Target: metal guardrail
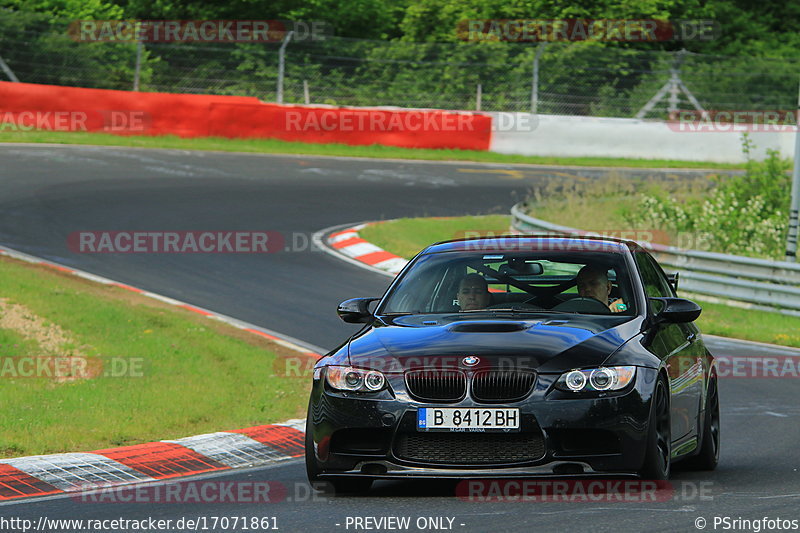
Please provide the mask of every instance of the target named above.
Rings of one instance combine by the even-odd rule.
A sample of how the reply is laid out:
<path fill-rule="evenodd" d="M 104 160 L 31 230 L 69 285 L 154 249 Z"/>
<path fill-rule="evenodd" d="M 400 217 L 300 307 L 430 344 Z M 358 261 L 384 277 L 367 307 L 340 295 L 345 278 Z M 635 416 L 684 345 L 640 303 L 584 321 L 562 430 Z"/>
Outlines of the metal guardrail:
<path fill-rule="evenodd" d="M 800 317 L 800 264 L 684 249 L 641 241 L 641 245 L 653 253 L 659 263 L 680 273 L 680 289 L 690 292 L 736 302 L 745 302 L 751 308 L 771 310 Z M 523 202 L 512 207 L 512 228 L 520 233 L 531 234 L 538 233 L 583 236 L 596 236 L 601 235 L 555 224 L 529 216 L 523 210 Z"/>

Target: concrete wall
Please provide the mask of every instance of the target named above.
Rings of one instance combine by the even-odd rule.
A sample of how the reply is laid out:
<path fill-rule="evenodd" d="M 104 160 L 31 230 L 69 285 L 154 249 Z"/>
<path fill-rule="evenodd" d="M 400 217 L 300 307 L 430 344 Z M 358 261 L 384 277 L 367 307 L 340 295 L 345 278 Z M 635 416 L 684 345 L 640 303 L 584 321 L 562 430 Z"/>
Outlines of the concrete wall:
<path fill-rule="evenodd" d="M 493 133 L 489 151 L 510 154 L 579 157 L 618 157 L 644 159 L 673 159 L 680 160 L 737 163 L 745 160 L 741 147 L 742 136 L 740 132 L 728 131 L 680 131 L 680 124 L 632 119 L 498 113 L 489 113 L 493 118 Z M 757 159 L 763 159 L 767 148 L 779 150 L 784 157 L 793 158 L 795 132 L 750 132 L 750 136 L 757 148 L 752 155 Z"/>

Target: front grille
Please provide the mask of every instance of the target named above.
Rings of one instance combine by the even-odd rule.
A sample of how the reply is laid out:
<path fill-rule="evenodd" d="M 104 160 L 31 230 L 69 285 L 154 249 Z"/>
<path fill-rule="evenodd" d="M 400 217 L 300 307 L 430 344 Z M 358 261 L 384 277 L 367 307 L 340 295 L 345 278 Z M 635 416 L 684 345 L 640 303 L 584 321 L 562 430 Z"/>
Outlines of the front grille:
<path fill-rule="evenodd" d="M 463 398 L 466 392 L 466 377 L 463 372 L 452 370 L 418 370 L 405 373 L 406 386 L 410 394 L 419 400 L 428 401 L 454 402 Z"/>
<path fill-rule="evenodd" d="M 472 395 L 476 400 L 486 402 L 499 402 L 520 400 L 529 394 L 535 381 L 535 376 L 534 372 L 486 370 L 475 373 L 472 379 Z"/>
<path fill-rule="evenodd" d="M 443 433 L 419 432 L 417 433 L 400 433 L 395 440 L 394 453 L 398 458 L 422 463 L 471 465 L 517 463 L 537 460 L 543 457 L 545 453 L 544 441 L 540 432 L 532 433 Z"/>

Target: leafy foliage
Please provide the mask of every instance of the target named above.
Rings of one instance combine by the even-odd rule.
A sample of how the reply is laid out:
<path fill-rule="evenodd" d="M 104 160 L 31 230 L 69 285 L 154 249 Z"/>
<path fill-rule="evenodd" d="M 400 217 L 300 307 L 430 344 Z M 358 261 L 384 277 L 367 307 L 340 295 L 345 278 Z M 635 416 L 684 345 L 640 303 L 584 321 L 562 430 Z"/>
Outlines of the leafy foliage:
<path fill-rule="evenodd" d="M 642 196 L 639 208 L 626 213 L 627 222 L 636 227 L 651 226 L 679 233 L 694 234 L 693 242 L 704 242 L 706 249 L 718 252 L 775 259 L 782 259 L 785 249 L 785 240 L 788 228 L 787 216 L 789 209 L 791 180 L 788 171 L 790 163 L 781 159 L 777 151 L 769 150 L 765 161 L 755 161 L 749 157 L 753 147 L 751 142 L 745 135 L 744 142 L 744 151 L 748 158 L 745 174 L 715 178 L 716 186 L 705 197 L 677 198 L 657 188 Z"/>

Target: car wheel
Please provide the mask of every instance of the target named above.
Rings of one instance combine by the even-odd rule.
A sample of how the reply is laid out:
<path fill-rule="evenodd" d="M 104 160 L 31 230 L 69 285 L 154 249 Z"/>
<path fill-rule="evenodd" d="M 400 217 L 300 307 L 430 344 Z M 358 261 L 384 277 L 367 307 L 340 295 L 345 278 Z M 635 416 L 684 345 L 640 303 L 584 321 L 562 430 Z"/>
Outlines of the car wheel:
<path fill-rule="evenodd" d="M 313 439 L 310 426 L 311 412 L 311 404 L 309 401 L 309 406 L 307 414 L 305 430 L 305 442 L 304 446 L 306 471 L 308 480 L 312 487 L 316 488 L 320 480 L 319 477 L 319 470 L 316 457 L 314 452 Z"/>
<path fill-rule="evenodd" d="M 701 447 L 698 455 L 687 460 L 685 464 L 689 469 L 710 471 L 715 469 L 718 463 L 720 450 L 720 410 L 717 379 L 713 379 L 710 383 L 705 412 L 703 433 L 702 434 Z"/>
<path fill-rule="evenodd" d="M 313 437 L 310 430 L 311 407 L 309 402 L 309 408 L 307 414 L 305 432 L 305 461 L 307 477 L 313 489 L 324 493 L 341 494 L 365 492 L 371 487 L 373 480 L 368 478 L 349 477 L 325 479 L 320 478 L 319 473 L 319 469 L 314 451 Z"/>
<path fill-rule="evenodd" d="M 656 480 L 665 480 L 669 478 L 671 467 L 671 436 L 670 405 L 666 380 L 659 376 L 651 402 L 650 418 L 644 463 L 639 473 L 642 478 Z"/>

